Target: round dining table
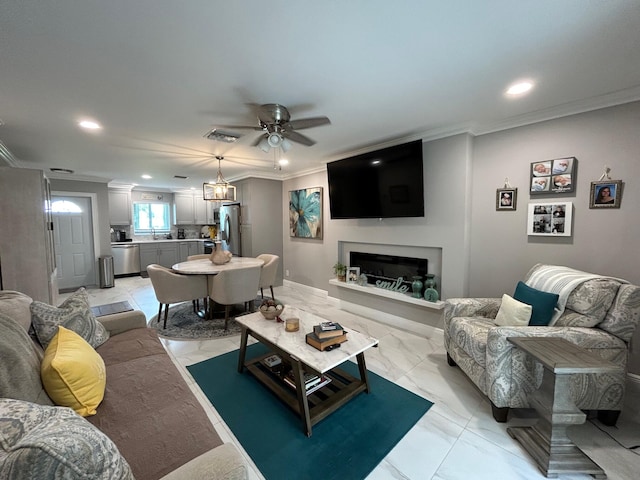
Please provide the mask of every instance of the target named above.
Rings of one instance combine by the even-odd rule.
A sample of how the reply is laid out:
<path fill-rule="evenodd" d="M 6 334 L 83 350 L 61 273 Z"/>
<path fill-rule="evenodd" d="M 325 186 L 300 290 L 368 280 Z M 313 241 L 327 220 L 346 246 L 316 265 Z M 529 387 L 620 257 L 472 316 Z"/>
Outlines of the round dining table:
<path fill-rule="evenodd" d="M 179 274 L 207 275 L 209 290 L 211 287 L 212 277 L 224 271 L 246 268 L 256 267 L 260 267 L 265 263 L 261 259 L 249 257 L 237 257 L 233 256 L 229 262 L 219 265 L 212 262 L 208 258 L 192 260 L 178 263 L 172 266 L 172 270 Z M 211 319 L 214 315 L 213 302 L 209 300 L 205 306 L 205 310 L 198 313 L 199 317 Z"/>
<path fill-rule="evenodd" d="M 237 257 L 233 256 L 229 262 L 219 265 L 213 263 L 208 259 L 200 259 L 187 261 L 178 263 L 172 266 L 172 270 L 177 273 L 184 274 L 215 275 L 223 271 L 246 268 L 261 266 L 265 263 L 263 260 L 257 258 L 247 257 Z"/>

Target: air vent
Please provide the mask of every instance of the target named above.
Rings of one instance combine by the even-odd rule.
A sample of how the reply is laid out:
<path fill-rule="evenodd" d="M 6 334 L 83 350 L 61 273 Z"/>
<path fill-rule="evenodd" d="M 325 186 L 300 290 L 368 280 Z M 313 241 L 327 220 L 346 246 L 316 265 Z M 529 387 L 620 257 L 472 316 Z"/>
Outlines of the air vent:
<path fill-rule="evenodd" d="M 50 168 L 50 171 L 55 173 L 72 174 L 74 173 L 74 171 L 70 169 L 53 167 L 54 168 Z"/>
<path fill-rule="evenodd" d="M 174 175 L 174 178 L 179 179 L 187 179 L 190 177 L 179 175 Z"/>
<path fill-rule="evenodd" d="M 233 143 L 237 141 L 240 137 L 240 135 L 229 132 L 223 131 L 215 128 L 210 131 L 203 136 L 206 138 L 212 140 L 219 141 L 227 143 Z"/>

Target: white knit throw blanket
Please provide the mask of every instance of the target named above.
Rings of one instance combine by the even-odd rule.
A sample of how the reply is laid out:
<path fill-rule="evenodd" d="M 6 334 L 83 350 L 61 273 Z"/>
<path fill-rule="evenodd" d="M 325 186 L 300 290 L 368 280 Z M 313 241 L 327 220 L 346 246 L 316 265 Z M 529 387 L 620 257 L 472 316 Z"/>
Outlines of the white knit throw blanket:
<path fill-rule="evenodd" d="M 555 309 L 555 312 L 549 325 L 552 326 L 564 312 L 568 297 L 572 291 L 584 282 L 596 278 L 613 278 L 579 271 L 568 267 L 548 265 L 539 265 L 531 274 L 525 283 L 529 286 L 538 290 L 558 294 L 559 296 Z M 626 283 L 624 280 L 616 279 L 615 280 Z"/>

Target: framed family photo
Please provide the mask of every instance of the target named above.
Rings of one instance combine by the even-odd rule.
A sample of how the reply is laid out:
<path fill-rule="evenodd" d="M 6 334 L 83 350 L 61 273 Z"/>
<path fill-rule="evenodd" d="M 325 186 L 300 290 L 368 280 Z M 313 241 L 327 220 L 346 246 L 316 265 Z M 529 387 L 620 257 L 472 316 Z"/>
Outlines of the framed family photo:
<path fill-rule="evenodd" d="M 571 236 L 572 216 L 572 202 L 566 202 L 540 203 L 535 202 L 528 205 L 528 213 L 527 234 L 533 236 L 558 236 L 567 237 Z"/>
<path fill-rule="evenodd" d="M 620 208 L 623 184 L 621 180 L 605 180 L 603 181 L 591 182 L 590 199 L 589 208 L 593 209 L 604 208 Z"/>
<path fill-rule="evenodd" d="M 502 188 L 496 190 L 496 211 L 516 211 L 517 193 L 517 188 Z"/>
<path fill-rule="evenodd" d="M 545 194 L 568 194 L 574 192 L 575 180 L 577 169 L 577 159 L 574 157 L 561 158 L 531 163 L 530 174 L 530 195 Z"/>
<path fill-rule="evenodd" d="M 360 275 L 360 267 L 348 267 L 347 270 L 346 279 L 346 283 L 349 283 L 356 284 Z"/>

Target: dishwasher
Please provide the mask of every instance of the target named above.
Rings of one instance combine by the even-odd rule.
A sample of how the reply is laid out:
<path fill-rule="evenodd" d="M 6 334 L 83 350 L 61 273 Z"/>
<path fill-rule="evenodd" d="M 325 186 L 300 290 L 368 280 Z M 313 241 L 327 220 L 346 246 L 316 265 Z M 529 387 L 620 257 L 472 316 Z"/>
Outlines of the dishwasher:
<path fill-rule="evenodd" d="M 112 252 L 114 264 L 114 276 L 122 275 L 139 274 L 140 272 L 140 260 L 139 245 L 135 244 L 112 244 Z"/>

